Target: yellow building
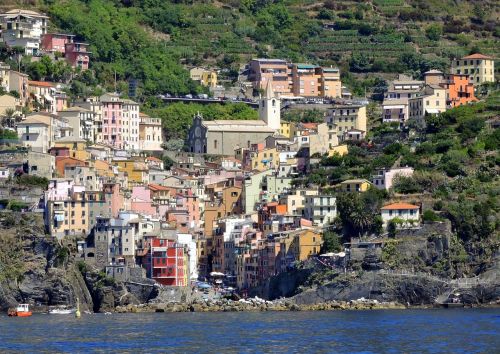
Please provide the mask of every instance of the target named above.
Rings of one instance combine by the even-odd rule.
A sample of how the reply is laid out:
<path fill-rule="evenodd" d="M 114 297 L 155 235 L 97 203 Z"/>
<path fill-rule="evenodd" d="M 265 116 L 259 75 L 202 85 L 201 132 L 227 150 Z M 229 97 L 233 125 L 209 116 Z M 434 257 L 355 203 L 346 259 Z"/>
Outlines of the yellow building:
<path fill-rule="evenodd" d="M 280 135 L 281 135 L 288 138 L 289 139 L 293 137 L 294 135 L 294 131 L 295 123 L 291 122 L 282 121 L 280 124 Z"/>
<path fill-rule="evenodd" d="M 282 236 L 279 241 L 280 243 L 280 250 L 278 254 L 279 261 L 277 263 L 281 264 L 281 268 L 283 271 L 285 266 L 296 261 L 305 261 L 310 257 L 319 254 L 323 243 L 323 239 L 321 234 L 312 230 L 297 230 L 299 231 L 294 231 Z"/>
<path fill-rule="evenodd" d="M 343 156 L 347 154 L 348 154 L 348 145 L 337 145 L 339 146 L 334 146 L 329 149 L 328 153 L 328 157 L 331 157 L 335 155 Z"/>
<path fill-rule="evenodd" d="M 103 177 L 114 177 L 113 169 L 109 163 L 101 160 L 96 160 L 92 163 L 95 169 L 97 175 Z"/>
<path fill-rule="evenodd" d="M 210 87 L 216 87 L 217 85 L 217 75 L 216 71 L 212 70 L 208 70 L 200 67 L 195 67 L 191 69 L 190 70 L 190 78 L 194 81 L 201 82 L 199 83 L 203 86 Z"/>
<path fill-rule="evenodd" d="M 251 151 L 250 156 L 251 166 L 252 170 L 264 171 L 270 168 L 275 168 L 279 166 L 280 159 L 279 154 L 275 148 L 266 148 L 259 151 Z"/>
<path fill-rule="evenodd" d="M 340 183 L 340 189 L 345 192 L 365 192 L 371 187 L 372 183 L 365 179 L 350 179 L 352 180 L 347 180 Z"/>
<path fill-rule="evenodd" d="M 113 164 L 117 166 L 119 171 L 127 174 L 128 180 L 128 184 L 129 188 L 136 185 L 149 184 L 149 170 L 147 166 L 144 162 L 140 162 L 132 160 L 114 160 Z"/>
<path fill-rule="evenodd" d="M 86 149 L 87 145 L 85 140 L 83 139 L 76 138 L 72 136 L 68 136 L 55 141 L 54 146 L 59 148 L 61 147 L 69 149 L 69 156 L 83 161 L 88 161 L 90 158 L 90 153 Z"/>
<path fill-rule="evenodd" d="M 451 71 L 452 74 L 469 75 L 469 79 L 471 83 L 478 85 L 487 82 L 495 82 L 495 77 L 494 58 L 484 55 L 476 53 L 456 60 L 452 60 Z"/>
<path fill-rule="evenodd" d="M 322 236 L 320 233 L 315 232 L 311 230 L 302 231 L 298 236 L 294 238 L 298 239 L 296 243 L 298 246 L 299 261 L 303 261 L 307 260 L 311 256 L 320 253 L 321 246 L 323 241 Z"/>
<path fill-rule="evenodd" d="M 367 117 L 366 106 L 361 105 L 339 104 L 328 110 L 326 117 L 326 121 L 329 127 L 329 133 L 337 133 L 339 141 L 350 140 L 361 140 L 366 136 L 367 130 Z"/>

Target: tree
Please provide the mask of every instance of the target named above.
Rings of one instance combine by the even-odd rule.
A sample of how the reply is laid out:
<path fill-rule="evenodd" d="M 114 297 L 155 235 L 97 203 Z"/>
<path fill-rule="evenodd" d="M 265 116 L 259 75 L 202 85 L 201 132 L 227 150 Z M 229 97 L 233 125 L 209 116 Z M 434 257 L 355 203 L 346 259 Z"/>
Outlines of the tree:
<path fill-rule="evenodd" d="M 378 190 L 373 188 L 368 191 L 363 193 L 342 193 L 337 196 L 337 207 L 338 213 L 343 225 L 345 234 L 349 236 L 355 234 L 359 236 L 368 233 L 381 233 L 381 220 L 379 217 L 379 209 L 381 205 L 382 197 Z"/>
<path fill-rule="evenodd" d="M 341 237 L 341 236 L 331 231 L 327 231 L 323 233 L 323 244 L 321 250 L 322 253 L 334 252 L 338 252 L 342 250 Z"/>
<path fill-rule="evenodd" d="M 441 25 L 437 24 L 432 24 L 428 26 L 425 31 L 426 33 L 426 35 L 430 40 L 437 41 L 441 38 L 443 31 L 443 29 Z"/>
<path fill-rule="evenodd" d="M 397 227 L 396 223 L 394 220 L 390 220 L 388 223 L 387 227 L 388 237 L 390 238 L 394 238 L 396 237 L 396 233 Z"/>

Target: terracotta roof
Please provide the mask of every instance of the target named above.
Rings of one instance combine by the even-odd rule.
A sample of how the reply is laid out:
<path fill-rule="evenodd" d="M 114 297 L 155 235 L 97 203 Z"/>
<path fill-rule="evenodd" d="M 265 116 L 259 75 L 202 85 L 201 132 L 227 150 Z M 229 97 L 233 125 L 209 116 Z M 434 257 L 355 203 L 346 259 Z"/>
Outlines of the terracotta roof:
<path fill-rule="evenodd" d="M 28 84 L 32 86 L 49 87 L 55 87 L 56 85 L 54 83 L 42 81 L 33 81 L 29 80 L 28 83 Z"/>
<path fill-rule="evenodd" d="M 170 188 L 156 184 L 150 184 L 148 185 L 150 189 L 150 190 L 157 191 L 171 191 L 171 188 Z"/>
<path fill-rule="evenodd" d="M 477 53 L 461 58 L 464 59 L 493 59 L 493 57 L 492 57 Z"/>
<path fill-rule="evenodd" d="M 146 161 L 151 161 L 162 162 L 162 160 L 158 158 L 151 156 L 152 157 L 148 157 L 147 156 Z"/>
<path fill-rule="evenodd" d="M 395 203 L 384 206 L 380 209 L 383 210 L 402 210 L 407 209 L 405 210 L 419 209 L 419 206 L 414 205 L 407 203 Z"/>
<path fill-rule="evenodd" d="M 318 125 L 318 123 L 301 123 L 301 125 L 303 128 L 310 129 L 317 129 Z"/>

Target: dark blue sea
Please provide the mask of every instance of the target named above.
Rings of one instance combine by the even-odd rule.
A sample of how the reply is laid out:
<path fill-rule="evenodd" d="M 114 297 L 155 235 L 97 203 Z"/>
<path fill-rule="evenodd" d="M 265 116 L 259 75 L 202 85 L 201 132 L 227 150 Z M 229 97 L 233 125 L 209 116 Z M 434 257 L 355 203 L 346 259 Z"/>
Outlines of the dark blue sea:
<path fill-rule="evenodd" d="M 149 353 L 155 352 L 194 353 L 500 353 L 500 309 L 437 309 L 433 310 L 387 310 L 365 311 L 233 313 L 179 313 L 84 315 L 78 320 L 69 315 L 35 315 L 30 318 L 16 318 L 0 317 L 0 352 L 49 352 L 86 353 L 90 352 Z"/>

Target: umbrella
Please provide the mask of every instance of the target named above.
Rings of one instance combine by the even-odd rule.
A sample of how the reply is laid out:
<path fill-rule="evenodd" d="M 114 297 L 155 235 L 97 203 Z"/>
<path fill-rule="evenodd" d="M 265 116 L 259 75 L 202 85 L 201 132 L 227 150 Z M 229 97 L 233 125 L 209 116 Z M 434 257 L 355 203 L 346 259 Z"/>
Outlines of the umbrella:
<path fill-rule="evenodd" d="M 212 287 L 212 286 L 206 283 L 199 283 L 197 284 L 198 288 L 207 289 Z"/>

